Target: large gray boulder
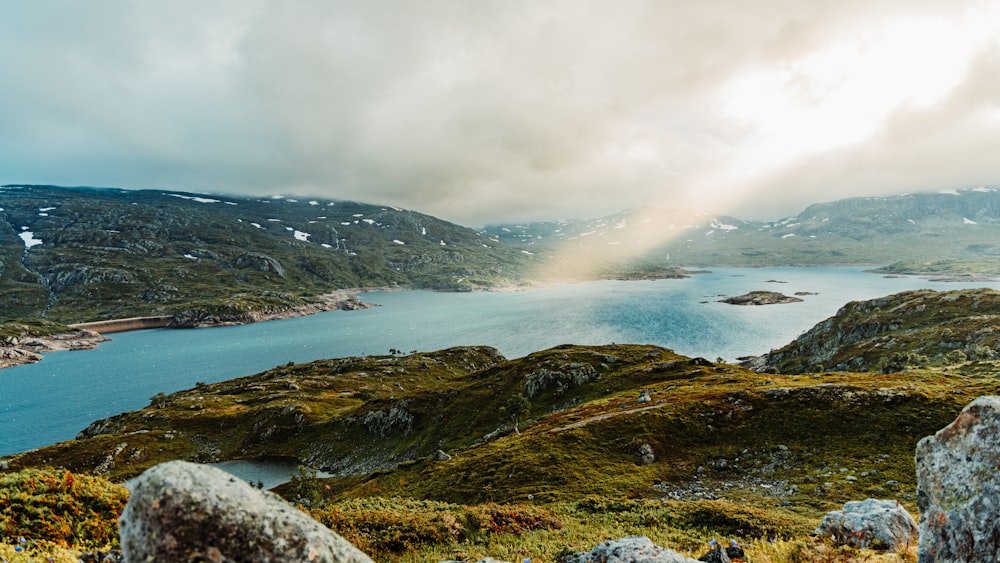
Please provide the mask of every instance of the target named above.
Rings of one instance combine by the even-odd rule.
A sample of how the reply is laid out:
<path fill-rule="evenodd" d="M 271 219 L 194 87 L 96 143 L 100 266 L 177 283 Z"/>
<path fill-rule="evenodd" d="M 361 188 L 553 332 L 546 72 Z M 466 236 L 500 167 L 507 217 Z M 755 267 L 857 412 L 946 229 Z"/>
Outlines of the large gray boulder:
<path fill-rule="evenodd" d="M 120 519 L 120 536 L 122 552 L 126 563 L 155 561 L 268 562 L 300 561 L 370 563 L 371 559 L 338 535 L 272 493 L 258 491 L 243 481 L 215 468 L 181 461 L 172 461 L 151 468 L 134 481 L 130 499 Z"/>
<path fill-rule="evenodd" d="M 1000 465 L 1000 396 L 982 396 L 966 406 L 953 423 L 919 442 L 916 450 L 917 502 L 920 513 L 920 541 L 917 560 L 922 563 L 937 561 L 996 561 L 1000 551 L 1000 477 L 997 472 Z"/>
<path fill-rule="evenodd" d="M 700 563 L 696 560 L 688 558 L 673 550 L 664 548 L 656 545 L 646 536 L 630 536 L 621 539 L 605 542 L 597 546 L 588 552 L 582 552 L 560 558 L 560 563 Z"/>
<path fill-rule="evenodd" d="M 827 513 L 813 534 L 831 538 L 838 543 L 861 548 L 873 548 L 897 550 L 904 549 L 917 541 L 918 533 L 917 523 L 907 510 L 895 500 L 885 500 L 867 499 L 863 501 L 852 501 L 845 503 L 843 509 Z"/>

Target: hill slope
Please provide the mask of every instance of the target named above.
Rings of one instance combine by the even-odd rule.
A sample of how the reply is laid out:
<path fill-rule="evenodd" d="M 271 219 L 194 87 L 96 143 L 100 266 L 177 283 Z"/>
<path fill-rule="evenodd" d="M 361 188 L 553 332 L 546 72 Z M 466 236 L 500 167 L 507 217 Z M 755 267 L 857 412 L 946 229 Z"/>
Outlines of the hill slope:
<path fill-rule="evenodd" d="M 993 373 L 992 361 L 1000 359 L 1000 292 L 986 289 L 937 292 L 932 290 L 909 291 L 867 301 L 848 303 L 832 317 L 818 324 L 791 343 L 751 361 L 748 365 L 759 371 L 790 373 L 843 370 L 889 372 L 918 367 L 938 366 L 969 372 Z M 988 362 L 980 366 L 975 362 Z"/>
<path fill-rule="evenodd" d="M 751 542 L 755 554 L 781 553 L 774 561 L 828 560 L 822 539 L 805 539 L 825 512 L 862 497 L 895 498 L 915 510 L 914 449 L 917 441 L 947 425 L 976 396 L 1000 393 L 997 358 L 885 373 L 831 372 L 800 375 L 765 373 L 678 355 L 667 349 L 645 345 L 563 346 L 508 361 L 490 347 L 464 347 L 409 355 L 335 359 L 281 366 L 258 374 L 152 398 L 150 407 L 94 422 L 74 440 L 2 458 L 0 468 L 17 476 L 35 467 L 54 466 L 121 480 L 169 458 L 208 461 L 280 457 L 300 461 L 336 475 L 319 481 L 306 470 L 278 491 L 291 499 L 311 502 L 313 515 L 379 553 L 379 560 L 441 559 L 444 552 L 516 556 L 524 551 L 553 558 L 570 544 L 579 550 L 611 534 L 647 534 L 694 551 L 719 534 Z M 988 289 L 947 292 L 914 291 L 849 305 L 790 346 L 784 360 L 803 354 L 802 365 L 809 365 L 815 354 L 805 343 L 831 342 L 832 355 L 851 350 L 865 358 L 862 368 L 900 350 L 962 350 L 992 342 L 999 293 Z M 774 547 L 767 539 L 794 538 Z"/>
<path fill-rule="evenodd" d="M 305 299 L 340 288 L 399 286 L 454 290 L 466 290 L 517 281 L 531 256 L 492 242 L 472 230 L 411 211 L 346 201 L 208 196 L 181 192 L 29 186 L 0 186 L 0 290 L 3 296 L 2 316 L 6 318 L 44 316 L 64 323 L 146 315 L 171 315 L 200 305 L 258 309 L 291 307 Z"/>
<path fill-rule="evenodd" d="M 860 495 L 914 499 L 913 449 L 918 440 L 945 425 L 974 397 L 999 390 L 997 381 L 936 373 L 776 376 L 684 357 L 654 346 L 614 345 L 597 347 L 563 346 L 507 361 L 490 348 L 460 348 L 400 357 L 347 358 L 280 367 L 257 375 L 153 398 L 150 407 L 95 422 L 74 440 L 7 457 L 10 469 L 50 465 L 117 478 L 129 477 L 167 458 L 205 461 L 278 456 L 300 460 L 339 476 L 327 482 L 335 497 L 395 496 L 463 503 L 498 502 L 560 502 L 595 495 L 614 498 L 720 499 L 796 507 L 812 515 Z"/>

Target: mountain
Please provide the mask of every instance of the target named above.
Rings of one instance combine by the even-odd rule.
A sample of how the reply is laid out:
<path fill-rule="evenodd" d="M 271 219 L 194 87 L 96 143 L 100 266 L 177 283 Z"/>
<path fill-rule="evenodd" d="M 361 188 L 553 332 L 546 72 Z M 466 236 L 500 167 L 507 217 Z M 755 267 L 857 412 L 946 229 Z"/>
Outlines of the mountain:
<path fill-rule="evenodd" d="M 871 300 L 848 303 L 832 317 L 818 324 L 787 345 L 748 362 L 753 369 L 778 373 L 798 373 L 832 371 L 896 372 L 907 369 L 933 367 L 952 370 L 960 373 L 993 375 L 993 362 L 1000 358 L 1000 292 L 986 289 L 941 292 L 930 290 L 909 291 Z"/>
<path fill-rule="evenodd" d="M 692 273 L 684 269 L 711 266 L 821 265 L 887 265 L 885 273 L 964 277 L 1000 275 L 1000 190 L 988 187 L 880 198 L 856 198 L 812 205 L 795 217 L 772 222 L 746 221 L 738 218 L 647 207 L 591 220 L 494 225 L 479 232 L 413 211 L 348 201 L 216 196 L 164 190 L 132 190 L 11 185 L 0 188 L 0 320 L 36 317 L 67 323 L 141 316 L 177 317 L 192 325 L 202 318 L 244 320 L 300 307 L 333 290 L 349 288 L 403 287 L 461 291 L 546 281 L 680 277 Z"/>
<path fill-rule="evenodd" d="M 505 242 L 520 245 L 540 254 L 558 249 L 568 249 L 610 261 L 618 257 L 631 262 L 638 257 L 651 267 L 668 265 L 691 266 L 727 266 L 888 264 L 901 263 L 892 272 L 947 275 L 964 272 L 986 275 L 1000 275 L 1000 190 L 991 186 L 931 193 L 918 193 L 889 197 L 853 198 L 811 205 L 796 216 L 772 222 L 750 221 L 698 212 L 643 208 L 591 220 L 491 225 L 484 232 Z"/>
<path fill-rule="evenodd" d="M 172 315 L 200 308 L 270 309 L 291 307 L 337 288 L 396 286 L 460 291 L 518 282 L 532 256 L 490 240 L 475 231 L 413 211 L 347 201 L 217 196 L 165 190 L 132 190 L 11 185 L 0 187 L 0 287 L 3 318 L 46 316 L 63 323 L 149 315 Z"/>

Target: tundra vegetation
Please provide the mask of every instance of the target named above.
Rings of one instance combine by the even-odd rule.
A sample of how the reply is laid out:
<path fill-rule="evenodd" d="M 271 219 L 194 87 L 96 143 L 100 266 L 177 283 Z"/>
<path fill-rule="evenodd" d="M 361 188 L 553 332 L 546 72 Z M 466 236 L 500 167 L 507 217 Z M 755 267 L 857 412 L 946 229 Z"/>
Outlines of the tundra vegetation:
<path fill-rule="evenodd" d="M 753 561 L 913 561 L 916 546 L 892 553 L 838 547 L 810 535 L 824 514 L 848 501 L 871 497 L 897 499 L 916 515 L 914 452 L 917 440 L 947 426 L 974 397 L 1000 393 L 1000 360 L 982 350 L 974 359 L 959 345 L 918 367 L 886 371 L 886 358 L 961 334 L 964 318 L 989 328 L 996 292 L 979 291 L 911 292 L 845 307 L 830 326 L 862 326 L 861 310 L 872 325 L 926 326 L 896 334 L 897 345 L 858 349 L 849 338 L 840 343 L 863 356 L 870 371 L 771 373 L 679 355 L 667 349 L 647 345 L 561 346 L 510 360 L 491 348 L 477 347 L 287 364 L 255 375 L 156 397 L 147 408 L 94 422 L 74 440 L 7 457 L 5 486 L 21 495 L 40 466 L 58 484 L 72 478 L 105 490 L 161 461 L 287 458 L 304 467 L 277 491 L 381 561 L 534 557 L 546 561 L 628 534 L 646 535 L 662 545 L 699 556 L 711 538 L 738 539 Z M 95 532 L 42 537 L 23 527 L 3 530 L 8 544 L 23 533 L 38 554 L 55 545 L 81 550 L 110 539 Z M 88 530 L 107 530 L 114 514 L 94 510 Z M 933 319 L 911 309 L 936 310 Z M 320 479 L 313 467 L 334 475 Z M 974 338 L 968 345 L 989 345 Z"/>

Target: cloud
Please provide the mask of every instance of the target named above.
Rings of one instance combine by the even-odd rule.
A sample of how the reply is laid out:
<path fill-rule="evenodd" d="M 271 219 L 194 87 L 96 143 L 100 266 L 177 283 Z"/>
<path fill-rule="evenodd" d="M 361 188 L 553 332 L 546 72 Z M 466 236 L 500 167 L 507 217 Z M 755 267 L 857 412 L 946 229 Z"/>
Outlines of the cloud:
<path fill-rule="evenodd" d="M 361 1 L 101 2 L 47 1 L 9 4 L 0 23 L 0 48 L 19 55 L 1 58 L 0 131 L 0 181 L 152 187 L 255 194 L 298 193 L 399 205 L 471 225 L 504 220 L 597 215 L 647 203 L 710 208 L 748 206 L 763 214 L 787 210 L 789 202 L 851 194 L 858 190 L 914 189 L 913 185 L 963 183 L 997 174 L 993 166 L 965 155 L 993 144 L 982 121 L 997 74 L 982 22 L 994 21 L 989 2 L 729 0 L 718 3 L 640 0 L 612 4 L 596 1 Z M 907 97 L 878 97 L 882 83 L 866 86 L 853 61 L 878 58 L 886 64 L 965 69 L 964 79 L 919 108 Z M 940 53 L 910 46 L 922 29 L 969 41 L 938 41 Z M 907 131 L 925 132 L 938 126 L 934 141 L 917 142 Z M 852 107 L 871 120 L 837 118 Z M 906 60 L 907 48 L 927 60 Z"/>
<path fill-rule="evenodd" d="M 924 107 L 901 107 L 892 113 L 869 139 L 790 164 L 749 188 L 758 200 L 753 206 L 756 215 L 783 208 L 787 214 L 795 213 L 810 203 L 847 197 L 878 196 L 914 191 L 928 191 L 984 185 L 996 185 L 1000 174 L 1000 164 L 986 156 L 1000 151 L 1000 137 L 996 134 L 1000 123 L 1000 44 L 979 53 L 972 59 L 962 80 L 938 103 Z"/>

